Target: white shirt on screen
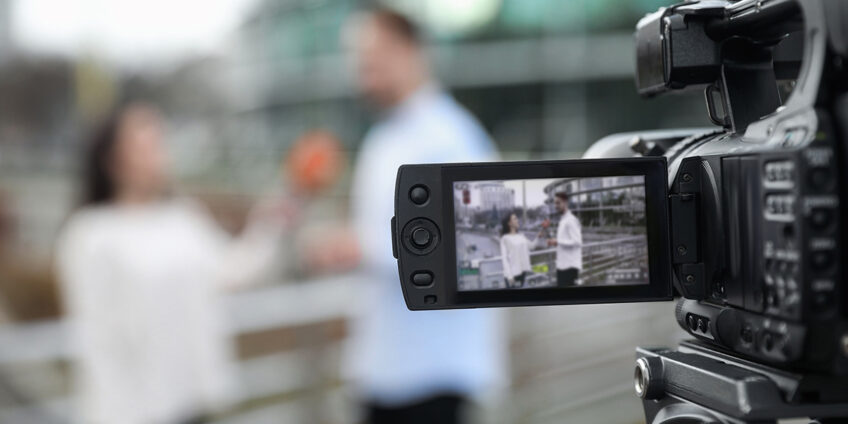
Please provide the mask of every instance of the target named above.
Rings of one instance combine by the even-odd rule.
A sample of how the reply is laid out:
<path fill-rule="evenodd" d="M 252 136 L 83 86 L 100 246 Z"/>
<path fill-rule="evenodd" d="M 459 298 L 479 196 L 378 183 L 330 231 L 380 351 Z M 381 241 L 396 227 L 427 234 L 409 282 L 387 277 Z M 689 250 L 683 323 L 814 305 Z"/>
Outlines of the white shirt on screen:
<path fill-rule="evenodd" d="M 564 270 L 570 268 L 575 268 L 582 271 L 582 235 L 581 224 L 575 215 L 569 210 L 564 213 L 559 222 L 557 231 L 556 266 L 558 270 Z"/>
<path fill-rule="evenodd" d="M 173 423 L 226 405 L 234 396 L 232 351 L 219 296 L 222 286 L 241 283 L 275 257 L 275 229 L 253 226 L 241 238 L 234 240 L 221 230 L 199 205 L 183 200 L 166 200 L 143 206 L 97 206 L 85 208 L 74 214 L 65 227 L 58 243 L 57 265 L 67 311 L 74 359 L 74 390 L 79 402 L 81 423 L 121 424 Z"/>
<path fill-rule="evenodd" d="M 524 234 L 519 233 L 513 234 L 506 234 L 501 237 L 500 245 L 501 247 L 501 257 L 505 278 L 511 278 L 517 276 L 525 272 L 531 272 L 530 257 L 530 242 Z"/>
<path fill-rule="evenodd" d="M 385 116 L 366 135 L 355 169 L 352 195 L 355 223 L 362 248 L 364 277 L 361 296 L 351 300 L 359 303 L 360 313 L 353 325 L 346 370 L 359 395 L 388 406 L 395 406 L 446 391 L 472 396 L 481 395 L 504 381 L 506 358 L 504 329 L 500 324 L 500 310 L 454 310 L 414 312 L 408 310 L 403 298 L 399 280 L 397 262 L 392 253 L 390 222 L 394 212 L 395 181 L 398 167 L 403 164 L 492 160 L 496 154 L 492 143 L 475 119 L 448 95 L 433 85 L 427 85 Z"/>

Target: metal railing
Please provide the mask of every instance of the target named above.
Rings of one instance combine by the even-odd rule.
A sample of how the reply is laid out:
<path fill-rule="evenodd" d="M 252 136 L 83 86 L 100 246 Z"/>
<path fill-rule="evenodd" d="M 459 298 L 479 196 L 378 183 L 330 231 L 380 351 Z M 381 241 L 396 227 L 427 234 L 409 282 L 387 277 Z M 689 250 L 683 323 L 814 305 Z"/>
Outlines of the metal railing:
<path fill-rule="evenodd" d="M 606 240 L 583 243 L 582 251 L 583 268 L 581 278 L 585 284 L 597 283 L 611 269 L 632 264 L 643 258 L 647 258 L 647 236 L 643 234 L 614 238 Z M 530 251 L 530 258 L 531 266 L 543 265 L 547 267 L 545 274 L 554 279 L 556 270 L 556 247 Z M 488 281 L 494 278 L 503 278 L 503 272 L 501 266 L 501 255 L 478 260 L 478 268 L 482 271 L 478 276 L 478 284 L 482 285 L 484 280 Z M 486 268 L 490 268 L 488 272 L 483 272 Z"/>

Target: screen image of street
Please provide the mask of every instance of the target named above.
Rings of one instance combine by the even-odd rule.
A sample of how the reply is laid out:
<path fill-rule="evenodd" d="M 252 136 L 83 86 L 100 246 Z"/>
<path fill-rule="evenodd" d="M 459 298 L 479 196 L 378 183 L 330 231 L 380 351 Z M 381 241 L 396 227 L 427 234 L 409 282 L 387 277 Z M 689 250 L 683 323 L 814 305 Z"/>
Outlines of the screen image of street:
<path fill-rule="evenodd" d="M 453 182 L 458 282 L 458 291 L 580 287 L 648 284 L 648 250 L 646 228 L 644 176 L 611 176 L 607 177 L 478 181 Z"/>

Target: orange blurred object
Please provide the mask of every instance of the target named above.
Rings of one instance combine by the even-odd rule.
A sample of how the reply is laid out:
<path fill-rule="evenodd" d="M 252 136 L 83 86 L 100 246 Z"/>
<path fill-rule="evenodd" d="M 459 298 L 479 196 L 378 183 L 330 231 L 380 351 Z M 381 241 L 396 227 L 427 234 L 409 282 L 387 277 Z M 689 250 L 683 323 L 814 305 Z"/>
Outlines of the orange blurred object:
<path fill-rule="evenodd" d="M 304 134 L 297 139 L 291 148 L 286 160 L 284 169 L 292 185 L 292 190 L 298 194 L 313 195 L 327 189 L 337 182 L 345 166 L 346 158 L 340 142 L 334 134 L 324 130 L 313 130 Z"/>

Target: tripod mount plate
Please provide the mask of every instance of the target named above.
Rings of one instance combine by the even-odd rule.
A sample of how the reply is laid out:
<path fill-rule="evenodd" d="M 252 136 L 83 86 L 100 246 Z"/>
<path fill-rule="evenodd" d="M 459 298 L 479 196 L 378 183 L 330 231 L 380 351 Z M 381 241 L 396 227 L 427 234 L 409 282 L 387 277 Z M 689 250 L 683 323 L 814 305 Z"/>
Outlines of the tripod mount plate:
<path fill-rule="evenodd" d="M 647 423 L 678 422 L 669 419 L 685 417 L 695 420 L 687 422 L 744 423 L 772 423 L 784 418 L 812 417 L 819 418 L 848 417 L 848 381 L 838 378 L 787 372 L 724 354 L 697 341 L 686 341 L 676 350 L 661 348 L 637 348 L 636 389 L 642 398 Z M 833 401 L 822 401 L 822 395 L 840 393 L 846 398 Z"/>

